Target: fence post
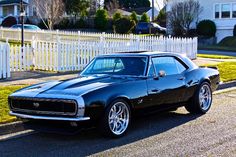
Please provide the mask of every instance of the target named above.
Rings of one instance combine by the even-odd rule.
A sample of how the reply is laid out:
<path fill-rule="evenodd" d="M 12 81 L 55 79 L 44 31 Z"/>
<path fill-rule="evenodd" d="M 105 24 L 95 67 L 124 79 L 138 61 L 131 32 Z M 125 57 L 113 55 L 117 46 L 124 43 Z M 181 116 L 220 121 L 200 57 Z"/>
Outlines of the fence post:
<path fill-rule="evenodd" d="M 32 39 L 31 43 L 32 53 L 32 61 L 31 66 L 33 66 L 33 68 L 35 68 L 36 60 L 35 55 L 35 51 L 36 45 L 35 36 L 33 36 Z M 34 70 L 35 70 L 36 69 L 34 69 Z"/>
<path fill-rule="evenodd" d="M 7 70 L 6 68 L 7 72 L 7 76 L 8 78 L 11 77 L 10 68 L 10 44 L 8 43 L 8 39 L 7 38 L 6 43 L 5 47 L 6 45 L 5 51 L 6 49 L 6 62 L 7 62 L 6 66 Z"/>
<path fill-rule="evenodd" d="M 62 60 L 61 55 L 61 46 L 60 39 L 58 36 L 57 41 L 57 70 L 58 72 L 61 71 L 61 58 Z"/>

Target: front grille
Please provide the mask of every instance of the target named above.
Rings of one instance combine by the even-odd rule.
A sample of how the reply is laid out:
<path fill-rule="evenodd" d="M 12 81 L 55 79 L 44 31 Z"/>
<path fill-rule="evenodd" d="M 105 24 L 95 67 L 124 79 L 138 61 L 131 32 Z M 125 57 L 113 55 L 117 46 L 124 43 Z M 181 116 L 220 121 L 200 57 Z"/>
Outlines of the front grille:
<path fill-rule="evenodd" d="M 51 99 L 35 98 L 9 98 L 9 104 L 12 111 L 23 113 L 32 114 L 42 115 L 67 116 L 75 116 L 77 112 L 77 105 L 76 101 L 72 100 Z"/>

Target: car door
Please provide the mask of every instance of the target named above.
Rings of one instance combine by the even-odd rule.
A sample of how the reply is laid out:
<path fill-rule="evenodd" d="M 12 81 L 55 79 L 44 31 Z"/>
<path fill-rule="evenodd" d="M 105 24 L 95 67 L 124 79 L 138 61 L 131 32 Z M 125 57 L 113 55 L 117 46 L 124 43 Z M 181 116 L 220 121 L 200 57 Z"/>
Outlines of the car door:
<path fill-rule="evenodd" d="M 166 104 L 172 104 L 180 102 L 183 98 L 186 86 L 185 87 L 185 82 L 184 71 L 187 69 L 182 65 L 181 67 L 181 63 L 175 58 L 171 56 L 168 56 L 164 57 L 155 57 L 151 59 L 151 65 L 149 71 L 149 77 L 147 81 L 148 96 L 150 101 L 149 102 L 149 106 L 159 105 Z M 164 71 L 165 75 L 162 75 Z"/>

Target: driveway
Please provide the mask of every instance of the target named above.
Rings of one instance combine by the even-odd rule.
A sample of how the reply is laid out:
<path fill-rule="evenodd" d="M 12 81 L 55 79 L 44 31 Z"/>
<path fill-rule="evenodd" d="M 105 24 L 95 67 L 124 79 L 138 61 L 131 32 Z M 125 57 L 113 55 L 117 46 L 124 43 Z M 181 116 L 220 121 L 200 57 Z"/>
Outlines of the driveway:
<path fill-rule="evenodd" d="M 127 136 L 119 139 L 114 139 L 104 138 L 99 135 L 95 129 L 87 130 L 80 133 L 74 136 L 68 135 L 63 135 L 44 133 L 36 133 L 29 135 L 15 138 L 4 141 L 0 141 L 0 156 L 3 157 L 9 156 L 10 157 L 20 156 L 25 157 L 31 156 L 48 157 L 62 157 L 89 156 L 87 155 L 96 156 L 159 156 L 163 157 L 168 156 L 224 156 L 231 157 L 236 156 L 236 107 L 235 103 L 236 99 L 236 91 L 222 94 L 214 95 L 213 105 L 210 111 L 204 115 L 191 115 L 186 112 L 184 108 L 181 108 L 175 112 L 161 113 L 146 117 L 140 117 L 133 123 Z"/>
<path fill-rule="evenodd" d="M 219 55 L 232 56 L 236 56 L 236 52 L 222 51 L 207 50 L 198 50 L 198 54 L 210 54 Z"/>

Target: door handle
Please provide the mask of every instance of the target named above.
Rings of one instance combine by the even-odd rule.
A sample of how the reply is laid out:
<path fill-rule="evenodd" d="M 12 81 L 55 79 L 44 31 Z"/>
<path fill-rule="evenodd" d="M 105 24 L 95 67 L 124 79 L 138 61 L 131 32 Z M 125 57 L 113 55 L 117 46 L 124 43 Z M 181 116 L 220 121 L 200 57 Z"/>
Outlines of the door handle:
<path fill-rule="evenodd" d="M 184 80 L 185 78 L 186 77 L 182 77 L 178 78 L 178 80 Z"/>

